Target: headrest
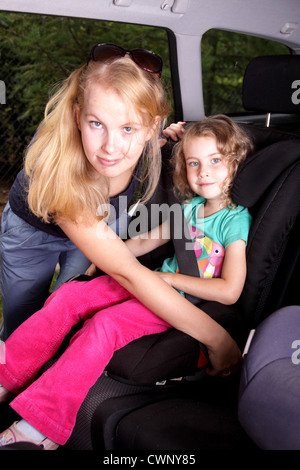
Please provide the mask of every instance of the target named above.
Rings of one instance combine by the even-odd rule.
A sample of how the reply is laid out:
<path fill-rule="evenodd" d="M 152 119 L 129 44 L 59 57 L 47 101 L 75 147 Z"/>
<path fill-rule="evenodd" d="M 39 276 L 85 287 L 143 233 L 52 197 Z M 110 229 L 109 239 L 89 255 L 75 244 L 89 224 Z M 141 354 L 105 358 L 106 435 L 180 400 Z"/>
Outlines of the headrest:
<path fill-rule="evenodd" d="M 245 72 L 243 86 L 243 105 L 246 110 L 255 111 L 262 111 L 266 113 L 276 113 L 295 114 L 300 113 L 300 56 L 294 55 L 279 55 L 275 56 L 263 56 L 254 58 L 248 65 Z"/>
<path fill-rule="evenodd" d="M 247 158 L 240 166 L 235 177 L 231 191 L 232 198 L 235 203 L 249 208 L 253 206 L 268 189 L 272 184 L 284 171 L 295 163 L 300 160 L 300 140 L 290 140 L 288 141 L 280 141 L 262 149 Z"/>

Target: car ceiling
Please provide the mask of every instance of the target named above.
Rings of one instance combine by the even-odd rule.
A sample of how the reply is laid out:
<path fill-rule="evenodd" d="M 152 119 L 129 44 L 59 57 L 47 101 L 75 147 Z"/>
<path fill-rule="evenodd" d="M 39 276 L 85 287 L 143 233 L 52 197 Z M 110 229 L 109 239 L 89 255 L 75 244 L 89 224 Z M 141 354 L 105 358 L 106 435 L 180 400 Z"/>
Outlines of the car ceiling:
<path fill-rule="evenodd" d="M 214 27 L 248 33 L 279 40 L 294 48 L 300 48 L 300 0 L 84 0 L 21 0 L 0 0 L 0 6 L 1 10 L 80 17 L 98 19 L 147 24 L 169 28 L 179 35 L 200 36 L 207 30 Z M 282 28 L 286 28 L 286 24 L 291 24 L 294 29 L 291 33 L 282 33 Z"/>

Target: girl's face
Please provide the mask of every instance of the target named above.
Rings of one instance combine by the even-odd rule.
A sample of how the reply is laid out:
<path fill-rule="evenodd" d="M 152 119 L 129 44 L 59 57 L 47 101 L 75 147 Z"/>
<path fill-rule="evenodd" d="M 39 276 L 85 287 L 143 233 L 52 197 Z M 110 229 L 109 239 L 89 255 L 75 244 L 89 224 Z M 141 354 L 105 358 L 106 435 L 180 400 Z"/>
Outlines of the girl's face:
<path fill-rule="evenodd" d="M 225 179 L 228 177 L 229 173 L 228 169 L 226 165 L 224 156 L 218 151 L 216 139 L 213 137 L 201 136 L 192 138 L 187 142 L 186 142 L 184 147 L 187 172 L 187 179 L 190 186 L 193 191 L 207 200 L 207 203 L 212 204 L 214 203 L 219 204 L 221 200 L 222 192 Z"/>
<path fill-rule="evenodd" d="M 97 173 L 109 179 L 110 197 L 114 196 L 125 190 L 129 184 L 134 170 L 146 143 L 153 136 L 153 129 L 146 128 L 142 122 L 141 116 L 128 107 L 115 90 L 106 88 L 99 84 L 95 83 L 85 90 L 83 108 L 77 111 L 77 121 L 81 136 L 84 151 L 87 158 Z"/>

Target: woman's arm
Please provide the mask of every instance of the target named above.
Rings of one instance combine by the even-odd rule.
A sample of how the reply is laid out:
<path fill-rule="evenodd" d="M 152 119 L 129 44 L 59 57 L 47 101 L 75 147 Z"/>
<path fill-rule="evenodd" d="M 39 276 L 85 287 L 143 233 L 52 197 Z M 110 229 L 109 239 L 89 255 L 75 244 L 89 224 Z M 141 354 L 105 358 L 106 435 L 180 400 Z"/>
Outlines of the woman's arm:
<path fill-rule="evenodd" d="M 229 245 L 226 250 L 222 270 L 221 277 L 208 279 L 192 277 L 178 273 L 156 273 L 173 287 L 184 292 L 208 301 L 217 301 L 226 305 L 234 304 L 240 296 L 245 282 L 246 272 L 246 243 L 242 240 L 237 240 Z"/>
<path fill-rule="evenodd" d="M 138 257 L 150 252 L 166 243 L 170 240 L 170 234 L 169 223 L 164 224 L 159 226 L 148 232 L 129 239 L 125 241 L 126 246 L 135 257 Z M 96 273 L 96 267 L 93 263 L 86 271 L 85 274 L 93 277 Z"/>
<path fill-rule="evenodd" d="M 182 138 L 185 130 L 184 127 L 186 124 L 186 122 L 184 122 L 178 121 L 177 123 L 173 123 L 165 129 L 164 129 L 163 133 L 165 137 L 170 138 L 175 141 L 177 141 Z"/>
<path fill-rule="evenodd" d="M 218 374 L 225 370 L 234 368 L 240 361 L 240 351 L 235 342 L 224 329 L 204 312 L 193 305 L 152 271 L 140 264 L 124 243 L 104 222 L 95 220 L 88 225 L 79 220 L 77 224 L 66 220 L 58 223 L 67 235 L 92 263 L 111 276 L 153 312 L 177 329 L 193 337 L 207 346 L 212 366 L 211 374 Z"/>
<path fill-rule="evenodd" d="M 170 228 L 169 224 L 167 221 L 148 232 L 129 239 L 125 243 L 127 248 L 137 257 L 141 256 L 159 247 L 166 243 L 171 239 Z"/>
<path fill-rule="evenodd" d="M 178 121 L 177 123 L 173 123 L 165 129 L 164 129 L 162 133 L 163 135 L 160 139 L 160 146 L 162 147 L 166 143 L 168 138 L 171 138 L 172 140 L 177 141 L 182 138 L 183 135 L 185 130 L 184 127 L 187 123 L 185 122 Z"/>

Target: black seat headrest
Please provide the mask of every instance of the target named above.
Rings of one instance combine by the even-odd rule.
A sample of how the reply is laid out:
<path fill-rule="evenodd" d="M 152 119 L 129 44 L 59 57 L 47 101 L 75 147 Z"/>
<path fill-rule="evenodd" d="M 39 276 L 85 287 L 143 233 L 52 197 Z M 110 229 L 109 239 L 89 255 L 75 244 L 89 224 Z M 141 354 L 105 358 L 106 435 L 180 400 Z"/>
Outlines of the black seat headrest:
<path fill-rule="evenodd" d="M 243 84 L 243 104 L 245 109 L 251 111 L 261 111 L 267 113 L 274 113 L 295 114 L 300 113 L 300 56 L 296 55 L 279 55 L 275 56 L 263 56 L 254 58 L 248 65 L 245 72 Z"/>
<path fill-rule="evenodd" d="M 247 158 L 240 166 L 235 177 L 231 191 L 231 195 L 234 202 L 248 208 L 253 207 L 276 179 L 288 168 L 290 167 L 300 159 L 300 140 L 287 140 L 275 143 L 260 150 Z"/>

